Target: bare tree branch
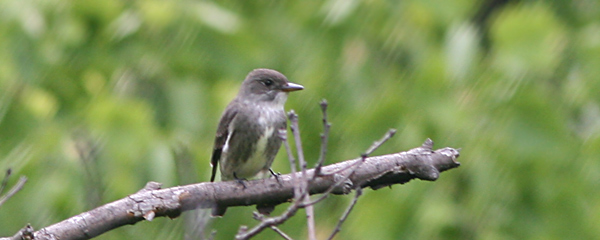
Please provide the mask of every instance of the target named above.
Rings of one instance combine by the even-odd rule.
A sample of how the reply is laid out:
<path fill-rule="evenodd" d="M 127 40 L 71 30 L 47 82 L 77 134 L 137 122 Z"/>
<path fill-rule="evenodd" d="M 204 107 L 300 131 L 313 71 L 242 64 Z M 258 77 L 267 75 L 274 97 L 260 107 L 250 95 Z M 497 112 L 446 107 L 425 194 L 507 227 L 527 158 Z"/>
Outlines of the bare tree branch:
<path fill-rule="evenodd" d="M 284 222 L 291 217 L 300 209 L 299 205 L 301 201 L 295 201 L 280 215 L 276 217 L 261 219 L 260 224 L 249 230 L 248 230 L 246 226 L 242 226 L 240 230 L 236 236 L 236 240 L 245 240 L 250 238 L 256 235 L 266 228 L 271 226 L 275 226 L 280 224 Z"/>
<path fill-rule="evenodd" d="M 282 237 L 287 240 L 292 240 L 292 238 L 290 237 L 278 228 L 275 226 L 271 226 L 270 228 L 277 233 Z"/>
<path fill-rule="evenodd" d="M 177 217 L 184 211 L 200 208 L 211 208 L 217 204 L 228 207 L 261 204 L 277 204 L 284 203 L 295 196 L 291 173 L 274 178 L 248 181 L 245 188 L 235 181 L 219 182 L 207 182 L 164 189 L 160 189 L 160 184 L 153 182 L 148 183 L 145 188 L 127 197 L 104 205 L 97 208 L 36 231 L 32 235 L 37 239 L 88 239 L 99 235 L 115 228 L 145 220 L 151 220 L 156 217 Z M 452 148 L 447 148 L 432 150 L 433 142 L 428 139 L 423 145 L 405 152 L 366 158 L 359 168 L 353 170 L 347 167 L 354 164 L 362 159 L 350 160 L 322 167 L 322 176 L 318 176 L 311 182 L 308 188 L 310 194 L 317 194 L 325 192 L 329 187 L 337 183 L 338 175 L 344 176 L 353 171 L 348 180 L 354 187 L 369 188 L 375 189 L 416 179 L 431 181 L 438 179 L 441 172 L 460 166 L 456 159 L 459 155 L 459 151 Z M 334 194 L 346 194 L 350 191 L 344 185 L 332 192 Z M 313 178 L 315 169 L 306 170 L 307 178 Z M 300 204 L 298 201 L 291 204 Z M 0 238 L 4 240 L 12 238 Z"/>
<path fill-rule="evenodd" d="M 355 189 L 355 196 L 352 201 L 348 207 L 345 211 L 340 218 L 336 227 L 329 237 L 328 240 L 330 240 L 341 230 L 341 226 L 345 220 L 346 220 L 354 206 L 355 206 L 358 200 L 358 199 L 362 194 L 362 188 L 358 187 L 360 188 Z"/>
<path fill-rule="evenodd" d="M 367 150 L 364 154 L 365 155 L 370 155 L 388 140 L 395 135 L 396 131 L 396 129 L 390 129 L 380 140 L 373 143 Z"/>
<path fill-rule="evenodd" d="M 326 100 L 325 99 L 321 101 L 320 105 L 322 112 L 323 116 L 322 120 L 323 124 L 323 132 L 321 135 L 321 146 L 319 159 L 315 168 L 315 172 L 314 177 L 319 176 L 321 172 L 321 168 L 324 163 L 326 155 L 329 135 L 329 131 L 331 127 L 331 125 L 328 121 L 327 116 L 327 110 L 328 104 Z"/>
<path fill-rule="evenodd" d="M 13 196 L 19 191 L 21 190 L 27 181 L 27 177 L 23 176 L 21 176 L 18 181 L 4 196 L 0 196 L 0 206 L 1 206 L 9 199 Z M 11 175 L 11 169 L 8 169 L 5 176 L 4 180 L 2 182 L 1 189 L 0 194 L 6 186 L 8 182 L 8 179 Z"/>
<path fill-rule="evenodd" d="M 287 240 L 291 240 L 292 238 L 290 237 L 281 230 L 275 226 L 270 226 L 270 228 L 281 236 L 285 239 Z M 264 215 L 260 214 L 256 212 L 254 212 L 254 217 L 255 219 L 260 221 L 264 221 L 265 219 Z M 245 232 L 247 233 L 247 229 Z"/>
<path fill-rule="evenodd" d="M 346 180 L 353 174 L 355 169 L 359 168 L 369 155 L 371 154 L 388 140 L 396 133 L 396 129 L 390 129 L 380 140 L 375 142 L 368 148 L 366 152 L 361 155 L 360 161 L 357 161 L 353 164 L 346 167 L 347 168 L 340 169 L 333 173 L 328 174 L 336 174 L 345 170 L 352 169 L 347 175 L 335 175 L 339 177 L 338 178 L 337 182 L 331 186 L 318 198 L 312 201 L 308 202 L 304 202 L 302 206 L 313 205 L 325 199 L 329 196 L 331 192 L 339 188 L 343 184 L 349 185 L 343 189 L 348 189 L 352 187 L 352 183 Z M 315 173 L 317 170 L 315 168 Z"/>
<path fill-rule="evenodd" d="M 6 171 L 5 176 L 3 179 L 1 184 L 0 185 L 0 194 L 2 194 L 8 183 L 8 181 L 10 177 L 12 174 L 12 169 L 10 168 L 9 167 Z"/>
<path fill-rule="evenodd" d="M 296 175 L 296 165 L 294 156 L 292 152 L 286 135 L 287 131 L 285 130 L 280 130 L 280 137 L 283 141 L 288 157 L 290 164 L 291 175 L 292 181 L 294 188 L 294 198 L 298 198 L 301 194 L 300 192 L 301 192 Z"/>
<path fill-rule="evenodd" d="M 296 200 L 303 203 L 309 201 L 308 189 L 309 183 L 309 179 L 307 176 L 307 164 L 304 158 L 303 149 L 300 135 L 300 131 L 298 121 L 298 116 L 293 110 L 288 114 L 291 125 L 290 128 L 292 131 L 296 145 L 296 149 L 300 166 L 301 172 L 301 179 L 299 188 L 301 189 L 302 197 Z M 314 220 L 314 211 L 312 205 L 305 206 L 305 212 L 307 216 L 308 240 L 316 240 L 316 234 Z"/>

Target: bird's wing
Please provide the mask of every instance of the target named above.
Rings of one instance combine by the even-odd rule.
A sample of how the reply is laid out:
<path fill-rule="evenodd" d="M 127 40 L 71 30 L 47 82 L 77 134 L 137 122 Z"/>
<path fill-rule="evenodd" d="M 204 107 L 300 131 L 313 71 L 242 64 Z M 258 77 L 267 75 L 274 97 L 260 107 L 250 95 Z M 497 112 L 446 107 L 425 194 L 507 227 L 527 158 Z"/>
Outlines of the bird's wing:
<path fill-rule="evenodd" d="M 219 123 L 216 135 L 215 140 L 212 157 L 211 158 L 212 172 L 210 181 L 213 182 L 215 178 L 218 167 L 219 160 L 220 160 L 224 144 L 226 143 L 229 132 L 229 126 L 237 114 L 237 111 L 232 108 L 228 107 L 222 117 Z"/>

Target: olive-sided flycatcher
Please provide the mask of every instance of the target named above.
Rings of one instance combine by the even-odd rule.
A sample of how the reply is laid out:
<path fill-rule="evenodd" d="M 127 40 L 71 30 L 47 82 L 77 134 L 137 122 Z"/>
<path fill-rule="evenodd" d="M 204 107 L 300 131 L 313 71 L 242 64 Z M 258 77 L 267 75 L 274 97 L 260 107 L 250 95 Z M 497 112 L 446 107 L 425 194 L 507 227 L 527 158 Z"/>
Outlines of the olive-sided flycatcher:
<path fill-rule="evenodd" d="M 211 162 L 212 168 L 211 182 L 214 181 L 218 165 L 220 164 L 221 181 L 248 179 L 256 177 L 263 178 L 271 175 L 270 167 L 281 145 L 282 141 L 278 135 L 279 129 L 285 129 L 287 121 L 284 108 L 289 92 L 302 90 L 303 86 L 289 82 L 285 76 L 277 71 L 269 69 L 255 69 L 247 75 L 235 99 L 230 102 L 221 117 L 217 130 Z"/>

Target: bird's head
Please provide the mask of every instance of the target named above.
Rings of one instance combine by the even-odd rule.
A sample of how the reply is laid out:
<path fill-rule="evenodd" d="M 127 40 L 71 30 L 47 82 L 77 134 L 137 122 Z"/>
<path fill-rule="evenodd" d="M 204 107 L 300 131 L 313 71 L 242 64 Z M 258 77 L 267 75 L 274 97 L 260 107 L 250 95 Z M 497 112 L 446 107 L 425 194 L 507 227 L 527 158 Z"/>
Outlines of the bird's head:
<path fill-rule="evenodd" d="M 284 75 L 277 71 L 269 69 L 255 69 L 248 74 L 242 85 L 239 96 L 244 97 L 245 100 L 254 101 L 256 102 L 261 101 L 271 102 L 275 104 L 284 104 L 287 98 L 288 93 L 294 91 L 302 90 L 304 86 L 289 82 Z"/>

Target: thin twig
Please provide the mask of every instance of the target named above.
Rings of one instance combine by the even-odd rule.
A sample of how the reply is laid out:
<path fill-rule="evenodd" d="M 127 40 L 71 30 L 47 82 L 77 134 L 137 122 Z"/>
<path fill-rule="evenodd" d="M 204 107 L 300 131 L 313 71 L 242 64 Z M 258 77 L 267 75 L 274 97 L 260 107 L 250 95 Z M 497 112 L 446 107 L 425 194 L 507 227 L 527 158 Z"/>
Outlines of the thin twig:
<path fill-rule="evenodd" d="M 304 158 L 299 126 L 298 121 L 298 115 L 292 110 L 288 115 L 291 125 L 290 127 L 292 131 L 296 145 L 296 149 L 301 170 L 301 182 L 302 196 L 304 196 L 298 200 L 303 203 L 310 201 L 308 193 L 309 191 L 309 184 L 307 176 L 307 164 Z M 316 240 L 316 234 L 314 220 L 314 211 L 312 205 L 305 206 L 305 211 L 307 216 L 308 236 L 309 240 Z"/>
<path fill-rule="evenodd" d="M 23 176 L 21 177 L 20 177 L 18 181 L 7 193 L 7 194 L 1 197 L 0 198 L 0 206 L 2 206 L 8 199 L 14 195 L 23 188 L 24 184 L 27 182 L 27 178 Z"/>
<path fill-rule="evenodd" d="M 351 168 L 356 168 L 356 166 L 362 164 L 362 161 L 360 161 L 364 158 L 360 157 L 362 158 L 355 159 L 353 160 L 354 162 L 343 167 L 330 172 L 327 172 L 323 175 L 328 175 L 337 174 L 345 171 Z M 363 154 L 365 157 L 365 159 L 367 155 Z"/>
<path fill-rule="evenodd" d="M 384 143 L 392 137 L 393 137 L 396 132 L 396 129 L 389 129 L 387 133 L 378 141 L 374 142 L 371 146 L 365 153 L 367 156 L 371 154 L 377 149 Z"/>
<path fill-rule="evenodd" d="M 379 141 L 375 141 L 367 150 L 366 152 L 362 154 L 366 159 L 366 156 L 370 155 L 388 140 L 392 137 L 393 137 L 396 132 L 396 129 L 389 129 L 386 133 Z M 348 166 L 344 168 L 342 168 L 332 172 L 328 172 L 327 174 L 333 174 L 342 172 L 354 166 L 354 164 Z M 358 161 L 356 164 L 360 164 Z"/>
<path fill-rule="evenodd" d="M 290 164 L 290 166 L 292 181 L 294 188 L 294 196 L 297 200 L 298 199 L 300 195 L 300 190 L 301 192 L 296 176 L 296 165 L 294 156 L 292 152 L 288 141 L 287 140 L 287 131 L 284 129 L 280 130 L 279 131 L 279 136 L 282 140 L 287 153 Z"/>
<path fill-rule="evenodd" d="M 334 236 L 341 230 L 341 226 L 347 218 L 353 208 L 356 204 L 359 198 L 362 194 L 362 189 L 359 184 L 356 184 L 356 191 L 354 199 L 348 207 L 340 218 L 336 227 L 328 239 L 329 240 L 333 239 Z M 378 141 L 374 142 L 368 150 L 365 153 L 361 155 L 361 159 L 360 164 L 356 164 L 358 166 L 365 162 L 366 158 L 371 154 L 384 143 L 392 137 L 396 133 L 396 129 L 390 129 L 383 137 L 383 138 Z M 355 171 L 358 167 L 356 167 L 347 175 L 343 181 L 353 175 Z M 340 184 L 341 181 L 335 184 L 337 185 Z"/>
<path fill-rule="evenodd" d="M 302 177 L 301 182 L 303 190 L 304 191 L 305 186 L 302 184 L 306 183 L 306 175 L 307 177 L 306 168 L 306 163 L 304 158 L 302 144 L 299 129 L 298 120 L 298 116 L 293 110 L 288 113 L 288 116 L 291 124 L 290 128 L 294 137 L 298 157 L 298 161 L 300 166 L 301 176 Z"/>
<path fill-rule="evenodd" d="M 332 233 L 329 237 L 328 240 L 330 240 L 341 230 L 341 226 L 345 220 L 346 220 L 354 206 L 355 206 L 358 200 L 358 199 L 362 194 L 362 188 L 358 187 L 355 191 L 356 192 L 352 202 L 351 203 L 347 208 L 343 214 L 340 218 L 336 227 Z"/>
<path fill-rule="evenodd" d="M 290 205 L 282 214 L 276 217 L 265 218 L 261 219 L 260 223 L 252 229 L 240 229 L 235 237 L 236 239 L 241 240 L 248 239 L 256 235 L 266 228 L 271 226 L 275 226 L 280 224 L 284 222 L 294 215 L 300 207 L 299 208 L 300 202 L 296 201 Z M 302 194 L 300 197 L 304 197 Z"/>
<path fill-rule="evenodd" d="M 367 157 L 368 156 L 364 155 L 359 160 L 349 166 L 353 167 L 353 169 L 346 175 L 341 179 L 340 179 L 326 190 L 326 191 L 322 193 L 320 197 L 309 202 L 305 202 L 301 207 L 305 207 L 311 205 L 313 205 L 325 199 L 336 189 L 341 185 L 347 181 L 354 173 L 365 161 Z M 343 169 L 349 169 L 349 167 L 345 168 Z M 338 172 L 340 171 L 335 171 Z"/>
<path fill-rule="evenodd" d="M 320 104 L 322 112 L 323 118 L 322 117 L 323 127 L 323 132 L 321 135 L 321 146 L 319 159 L 315 168 L 314 174 L 312 180 L 313 180 L 319 176 L 320 176 L 322 166 L 325 160 L 327 149 L 328 142 L 329 132 L 331 125 L 328 121 L 327 118 L 327 108 L 328 104 L 326 100 L 322 100 Z"/>
<path fill-rule="evenodd" d="M 313 205 L 327 198 L 332 191 L 337 188 L 353 175 L 353 173 L 363 164 L 367 157 L 371 154 L 377 149 L 384 143 L 392 137 L 393 137 L 396 132 L 396 129 L 390 129 L 380 140 L 373 143 L 367 150 L 364 154 L 362 154 L 360 159 L 344 168 L 331 172 L 326 173 L 329 174 L 336 174 L 347 170 L 348 169 L 352 168 L 349 174 L 345 175 L 345 176 L 330 187 L 318 198 L 310 202 L 305 202 L 304 205 Z"/>
<path fill-rule="evenodd" d="M 281 230 L 275 226 L 271 226 L 269 227 L 285 239 L 288 240 L 294 240 L 286 234 Z"/>
<path fill-rule="evenodd" d="M 270 228 L 285 239 L 288 240 L 290 240 L 293 239 L 286 234 L 282 230 L 278 228 L 274 225 L 270 226 Z M 263 215 L 257 212 L 253 212 L 253 218 L 259 221 L 263 221 L 265 219 L 265 215 Z"/>
<path fill-rule="evenodd" d="M 0 186 L 0 193 L 1 195 L 7 185 L 8 184 L 8 180 L 10 177 L 12 173 L 12 169 L 10 168 L 9 167 L 6 171 L 5 177 L 4 177 L 2 182 Z"/>

